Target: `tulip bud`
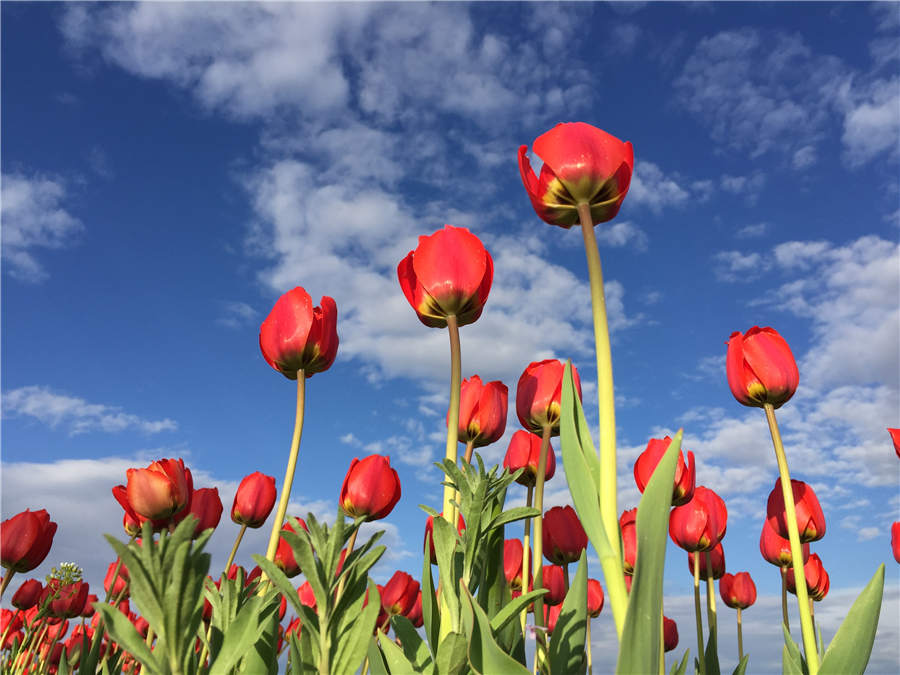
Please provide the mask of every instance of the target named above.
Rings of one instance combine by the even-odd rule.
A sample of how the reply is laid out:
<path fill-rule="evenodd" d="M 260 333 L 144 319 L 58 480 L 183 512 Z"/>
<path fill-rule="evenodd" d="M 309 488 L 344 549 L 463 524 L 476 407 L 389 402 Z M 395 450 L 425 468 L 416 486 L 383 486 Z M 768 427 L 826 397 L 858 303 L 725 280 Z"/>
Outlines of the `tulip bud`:
<path fill-rule="evenodd" d="M 0 523 L 0 565 L 14 572 L 28 572 L 40 565 L 46 557 L 51 547 L 57 527 L 57 523 L 50 521 L 47 510 L 31 511 L 27 509 Z"/>
<path fill-rule="evenodd" d="M 770 563 L 779 567 L 789 567 L 793 566 L 792 554 L 789 539 L 783 537 L 773 530 L 769 524 L 768 520 L 764 521 L 760 539 L 760 550 L 763 558 Z M 809 543 L 805 543 L 801 545 L 803 562 L 805 564 L 809 557 Z"/>
<path fill-rule="evenodd" d="M 894 428 L 887 428 L 892 440 L 893 445 L 898 458 L 900 458 L 900 429 Z"/>
<path fill-rule="evenodd" d="M 664 651 L 668 652 L 673 650 L 677 647 L 679 639 L 676 621 L 664 616 L 663 621 Z"/>
<path fill-rule="evenodd" d="M 636 562 L 636 526 L 637 508 L 633 508 L 622 513 L 619 520 L 623 546 L 623 565 L 624 573 L 629 576 L 633 575 Z"/>
<path fill-rule="evenodd" d="M 114 598 L 124 593 L 123 597 L 128 597 L 130 576 L 125 564 L 117 560 L 110 564 L 103 582 L 104 588 L 110 598 Z"/>
<path fill-rule="evenodd" d="M 36 579 L 29 579 L 23 582 L 12 598 L 11 604 L 21 610 L 27 610 L 35 606 L 39 600 L 43 590 L 42 584 Z"/>
<path fill-rule="evenodd" d="M 231 512 L 231 519 L 236 523 L 254 529 L 262 526 L 270 513 L 276 501 L 276 485 L 274 477 L 267 476 L 257 471 L 243 478 L 236 492 Z"/>
<path fill-rule="evenodd" d="M 900 521 L 892 523 L 891 532 L 891 544 L 893 555 L 896 561 L 900 564 Z"/>
<path fill-rule="evenodd" d="M 493 261 L 480 240 L 467 229 L 447 225 L 430 236 L 420 236 L 417 248 L 409 253 L 398 265 L 398 276 L 401 289 L 422 323 L 430 327 L 447 327 L 447 316 L 456 315 L 458 327 L 469 324 L 477 320 L 481 314 L 489 293 L 493 277 Z"/>
<path fill-rule="evenodd" d="M 604 606 L 604 595 L 601 584 L 598 580 L 589 578 L 587 588 L 587 610 L 590 617 L 595 618 L 599 616 Z"/>
<path fill-rule="evenodd" d="M 804 482 L 791 479 L 791 485 L 796 514 L 799 536 L 802 543 L 817 541 L 825 535 L 825 518 L 818 501 L 812 488 Z M 767 519 L 769 526 L 784 538 L 789 538 L 789 532 L 785 511 L 784 496 L 778 479 L 775 486 L 769 496 L 767 506 Z"/>
<path fill-rule="evenodd" d="M 542 577 L 543 587 L 549 590 L 543 597 L 544 603 L 548 605 L 554 605 L 562 603 L 565 597 L 567 590 L 565 583 L 565 576 L 563 568 L 557 565 L 542 566 Z"/>
<path fill-rule="evenodd" d="M 434 536 L 433 532 L 434 522 L 434 517 L 429 515 L 426 520 L 424 540 L 423 541 L 423 548 L 425 540 L 429 541 L 429 551 L 431 564 L 437 564 L 436 554 L 434 544 Z M 458 514 L 458 532 L 460 536 L 465 529 L 465 524 L 461 514 Z M 439 516 L 443 517 L 443 511 Z"/>
<path fill-rule="evenodd" d="M 401 497 L 401 487 L 398 474 L 390 465 L 389 457 L 373 454 L 361 460 L 354 458 L 344 480 L 340 495 L 340 506 L 345 513 L 352 518 L 364 517 L 368 521 L 381 519 L 388 516 Z"/>
<path fill-rule="evenodd" d="M 725 573 L 726 568 L 723 549 L 720 542 L 708 552 L 698 553 L 688 552 L 688 563 L 690 574 L 694 576 L 694 566 L 696 562 L 696 556 L 700 555 L 700 562 L 699 575 L 700 579 L 707 580 L 709 577 L 707 565 L 707 556 L 709 556 L 713 580 L 719 580 Z"/>
<path fill-rule="evenodd" d="M 824 599 L 829 591 L 830 583 L 829 577 L 818 555 L 814 553 L 809 555 L 809 559 L 804 566 L 804 574 L 807 586 L 809 596 L 815 601 L 820 601 Z M 786 585 L 789 592 L 796 595 L 796 584 L 793 572 L 786 575 Z"/>
<path fill-rule="evenodd" d="M 636 460 L 634 466 L 634 476 L 638 488 L 642 494 L 656 467 L 671 443 L 671 438 L 667 436 L 663 439 L 651 439 L 643 453 Z M 693 495 L 695 480 L 695 471 L 694 456 L 692 452 L 688 452 L 688 464 L 685 464 L 683 453 L 679 451 L 675 474 L 672 501 L 672 506 L 680 506 L 689 502 Z"/>
<path fill-rule="evenodd" d="M 540 177 L 536 176 L 527 157 L 527 146 L 521 145 L 518 153 L 520 172 L 527 193 L 537 215 L 549 224 L 567 228 L 579 222 L 578 204 L 590 205 L 591 220 L 594 225 L 610 220 L 615 217 L 629 189 L 634 161 L 631 142 L 624 142 L 602 130 L 582 122 L 558 124 L 534 140 L 533 150 L 543 161 Z"/>
<path fill-rule="evenodd" d="M 529 364 L 518 381 L 516 402 L 518 419 L 524 428 L 538 435 L 542 434 L 544 426 L 550 426 L 553 437 L 559 435 L 561 392 L 565 365 L 560 361 L 551 359 Z M 573 364 L 572 373 L 574 383 L 580 400 L 582 395 L 580 380 L 577 370 Z"/>
<path fill-rule="evenodd" d="M 214 529 L 219 524 L 223 510 L 223 505 L 219 496 L 217 488 L 198 488 L 193 493 L 190 508 L 183 511 L 175 518 L 178 523 L 189 515 L 194 516 L 197 520 L 193 536 L 194 538 L 199 537 L 201 533 L 208 529 Z"/>
<path fill-rule="evenodd" d="M 508 399 L 508 389 L 501 381 L 494 381 L 483 384 L 479 376 L 475 375 L 461 382 L 458 440 L 462 443 L 472 442 L 474 447 L 486 446 L 498 440 L 503 436 L 506 426 Z"/>
<path fill-rule="evenodd" d="M 692 500 L 685 505 L 674 508 L 670 513 L 669 534 L 673 541 L 688 552 L 709 551 L 724 537 L 727 523 L 727 510 L 723 500 L 713 491 L 703 486 L 696 486 Z"/>
<path fill-rule="evenodd" d="M 535 487 L 540 455 L 540 450 L 542 441 L 540 437 L 526 431 L 518 430 L 513 434 L 502 465 L 512 473 L 518 470 L 523 469 L 516 482 L 527 487 Z M 551 444 L 548 448 L 547 461 L 545 471 L 545 481 L 549 480 L 554 476 L 556 463 L 554 451 Z"/>
<path fill-rule="evenodd" d="M 290 578 L 298 575 L 301 571 L 300 567 L 296 561 L 292 548 L 282 535 L 279 539 L 279 541 L 274 558 L 274 563 Z M 298 534 L 290 522 L 285 522 L 281 532 L 289 531 Z M 297 518 L 301 527 L 305 530 L 307 529 L 306 523 L 303 519 Z M 248 579 L 248 585 L 253 575 L 253 571 Z"/>
<path fill-rule="evenodd" d="M 323 295 L 319 307 L 313 307 L 311 298 L 303 287 L 296 287 L 281 295 L 260 327 L 259 342 L 263 357 L 270 366 L 292 380 L 296 380 L 298 371 L 303 370 L 306 378 L 330 368 L 336 356 L 339 341 L 336 329 L 337 311 L 334 299 Z"/>
<path fill-rule="evenodd" d="M 582 552 L 586 549 L 588 541 L 587 536 L 574 509 L 570 506 L 550 508 L 543 516 L 543 530 L 542 537 L 544 557 L 550 562 L 561 565 L 579 560 Z"/>
<path fill-rule="evenodd" d="M 735 575 L 725 573 L 720 579 L 719 586 L 720 594 L 725 604 L 734 609 L 746 609 L 755 603 L 757 595 L 756 587 L 749 573 L 747 572 L 740 572 Z"/>
<path fill-rule="evenodd" d="M 729 386 L 734 397 L 743 405 L 762 408 L 767 402 L 777 409 L 792 397 L 798 386 L 799 374 L 795 360 L 787 343 L 778 332 L 769 327 L 761 328 L 754 326 L 743 335 L 739 332 L 732 333 L 728 343 L 726 369 Z"/>
<path fill-rule="evenodd" d="M 389 615 L 407 615 L 413 608 L 420 589 L 419 583 L 410 575 L 401 571 L 396 571 L 384 588 L 381 597 L 382 606 Z"/>

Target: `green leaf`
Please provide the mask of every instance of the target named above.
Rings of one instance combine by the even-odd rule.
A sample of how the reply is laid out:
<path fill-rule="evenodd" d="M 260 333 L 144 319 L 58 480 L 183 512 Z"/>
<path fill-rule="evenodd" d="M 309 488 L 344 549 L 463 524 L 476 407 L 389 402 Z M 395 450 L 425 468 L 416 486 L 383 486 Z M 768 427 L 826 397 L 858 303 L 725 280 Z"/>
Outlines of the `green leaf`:
<path fill-rule="evenodd" d="M 565 367 L 562 387 L 561 404 L 560 439 L 563 465 L 575 508 L 583 527 L 598 555 L 601 559 L 615 557 L 601 519 L 599 500 L 599 463 L 577 391 L 574 385 L 570 360 Z"/>
<path fill-rule="evenodd" d="M 417 673 L 433 673 L 434 669 L 433 659 L 427 646 L 420 636 L 411 622 L 405 617 L 401 615 L 392 616 L 391 622 L 402 647 L 404 654 Z"/>
<path fill-rule="evenodd" d="M 372 636 L 381 604 L 380 597 L 375 583 L 370 580 L 368 582 L 369 602 L 356 615 L 357 619 L 348 634 L 339 637 L 337 648 L 333 663 L 334 673 L 356 673 L 365 659 L 369 643 L 374 643 Z"/>
<path fill-rule="evenodd" d="M 436 557 L 438 564 L 440 577 L 443 582 L 442 587 L 442 601 L 446 602 L 454 632 L 458 627 L 458 618 L 460 611 L 460 600 L 457 594 L 456 580 L 461 576 L 455 572 L 457 567 L 453 558 L 462 555 L 456 551 L 457 535 L 456 529 L 450 526 L 444 518 L 435 518 L 433 528 Z"/>
<path fill-rule="evenodd" d="M 670 675 L 684 675 L 686 671 L 688 663 L 689 663 L 690 649 L 687 649 L 684 654 L 680 662 L 673 663 L 672 667 L 670 670 Z"/>
<path fill-rule="evenodd" d="M 749 654 L 744 654 L 739 663 L 735 669 L 732 675 L 744 675 L 749 661 Z"/>
<path fill-rule="evenodd" d="M 675 470 L 683 432 L 679 430 L 655 469 L 645 489 L 638 507 L 636 528 L 637 542 L 637 554 L 632 586 L 619 651 L 616 672 L 622 675 L 634 673 L 657 673 L 662 658 L 660 637 L 662 628 L 662 588 L 668 528 L 668 521 Z"/>
<path fill-rule="evenodd" d="M 369 663 L 369 668 L 372 675 L 391 675 L 386 666 L 382 653 L 374 639 L 367 640 L 367 655 Z"/>
<path fill-rule="evenodd" d="M 806 670 L 798 647 L 791 637 L 789 632 L 783 623 L 782 625 L 785 643 L 783 648 L 782 675 L 806 675 Z"/>
<path fill-rule="evenodd" d="M 840 675 L 846 673 L 863 673 L 869 660 L 877 628 L 883 594 L 885 567 L 882 563 L 870 581 L 860 594 L 850 609 L 827 649 L 819 670 L 820 675 Z"/>
<path fill-rule="evenodd" d="M 588 577 L 586 551 L 582 551 L 575 577 L 567 593 L 550 641 L 549 656 L 552 673 L 577 673 L 584 672 L 586 665 L 585 647 L 587 615 L 587 581 Z"/>
<path fill-rule="evenodd" d="M 468 646 L 468 642 L 465 636 L 460 633 L 452 632 L 446 635 L 440 643 L 438 647 L 435 663 L 439 675 L 456 675 L 463 672 L 467 663 L 466 659 Z"/>
<path fill-rule="evenodd" d="M 506 605 L 491 621 L 491 628 L 494 633 L 498 633 L 504 628 L 506 624 L 520 615 L 523 610 L 537 598 L 547 593 L 547 589 L 542 588 L 540 589 L 531 591 L 518 597 Z"/>
<path fill-rule="evenodd" d="M 534 508 L 526 507 L 514 507 L 503 512 L 491 521 L 485 529 L 487 531 L 506 524 L 527 518 L 531 518 L 540 515 L 540 511 Z"/>
<path fill-rule="evenodd" d="M 268 624 L 271 616 L 278 614 L 279 601 L 275 601 L 274 597 L 266 601 L 255 595 L 241 609 L 225 633 L 221 649 L 209 670 L 209 675 L 226 675 L 234 666 L 253 646 L 262 635 Z"/>
<path fill-rule="evenodd" d="M 96 603 L 95 608 L 103 617 L 107 627 L 107 631 L 114 641 L 123 647 L 150 672 L 160 672 L 164 670 L 156 663 L 154 655 L 129 619 L 116 608 L 104 603 Z"/>
<path fill-rule="evenodd" d="M 258 554 L 253 554 L 252 557 L 272 584 L 283 594 L 295 612 L 299 615 L 303 605 L 300 603 L 297 591 L 294 587 L 290 580 L 276 564 L 263 556 Z"/>
<path fill-rule="evenodd" d="M 434 657 L 436 655 L 439 636 L 440 622 L 440 616 L 437 604 L 437 599 L 435 594 L 429 554 L 425 552 L 423 563 L 423 571 L 421 581 L 423 623 L 427 641 Z M 429 549 L 428 542 L 431 536 L 427 534 L 424 551 Z"/>
<path fill-rule="evenodd" d="M 474 622 L 466 626 L 467 632 L 471 629 L 468 649 L 469 663 L 474 671 L 482 675 L 494 675 L 500 673 L 511 675 L 529 675 L 530 671 L 517 661 L 503 651 L 495 641 L 491 632 L 489 619 L 464 584 L 462 584 L 464 609 L 463 617 L 465 623 Z"/>
<path fill-rule="evenodd" d="M 718 660 L 717 633 L 715 625 L 709 628 L 709 635 L 705 652 L 705 659 L 706 675 L 720 675 L 720 666 Z"/>
<path fill-rule="evenodd" d="M 402 649 L 386 636 L 379 627 L 378 632 L 378 639 L 380 647 L 386 663 L 392 674 L 399 674 L 419 672 L 406 657 Z"/>

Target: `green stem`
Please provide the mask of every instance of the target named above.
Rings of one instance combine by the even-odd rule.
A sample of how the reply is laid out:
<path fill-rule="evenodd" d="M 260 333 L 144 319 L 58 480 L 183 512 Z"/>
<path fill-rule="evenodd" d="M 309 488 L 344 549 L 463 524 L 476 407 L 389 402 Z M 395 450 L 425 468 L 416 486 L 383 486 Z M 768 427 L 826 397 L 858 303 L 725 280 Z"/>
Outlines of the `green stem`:
<path fill-rule="evenodd" d="M 533 550 L 534 589 L 543 588 L 542 576 L 543 557 L 542 542 L 542 520 L 545 477 L 552 431 L 552 427 L 547 423 L 543 428 L 534 496 L 534 507 L 539 513 L 534 519 L 534 541 Z M 535 626 L 544 627 L 543 602 L 543 596 L 539 596 L 534 603 Z M 536 664 L 540 656 L 541 649 L 546 647 L 546 639 L 543 631 L 538 631 L 535 659 Z M 527 580 L 523 580 L 523 584 L 527 584 Z"/>
<path fill-rule="evenodd" d="M 705 674 L 705 662 L 703 632 L 699 583 L 699 552 L 694 552 L 694 597 L 698 654 L 699 670 L 701 674 Z"/>
<path fill-rule="evenodd" d="M 794 499 L 785 452 L 775 416 L 774 407 L 769 403 L 765 403 L 764 408 L 773 442 L 780 475 L 780 480 L 784 501 L 792 558 L 794 562 L 793 568 L 803 641 L 809 675 L 816 675 L 819 667 L 814 630 L 808 604 L 808 595 L 803 563 L 802 550 L 799 534 Z M 799 561 L 800 565 L 795 564 Z"/>
<path fill-rule="evenodd" d="M 588 675 L 592 675 L 592 660 L 591 637 L 591 617 L 589 616 L 586 623 L 587 653 L 587 669 Z"/>
<path fill-rule="evenodd" d="M 451 315 L 446 318 L 450 342 L 451 370 L 450 397 L 447 424 L 447 434 L 445 458 L 456 464 L 458 460 L 458 434 L 461 384 L 461 352 L 457 316 Z M 455 526 L 457 520 L 456 515 L 456 508 L 452 503 L 455 497 L 455 489 L 444 485 L 443 500 L 443 516 L 451 526 Z"/>
<path fill-rule="evenodd" d="M 615 405 L 610 341 L 601 262 L 590 211 L 590 205 L 586 203 L 577 205 L 586 253 L 591 295 L 597 369 L 597 385 L 599 420 L 599 449 L 601 469 L 601 484 L 599 493 L 600 511 L 604 530 L 618 564 L 604 564 L 604 574 L 617 633 L 621 637 L 628 602 L 623 579 L 622 554 L 618 532 Z"/>
<path fill-rule="evenodd" d="M 660 620 L 659 643 L 659 652 L 658 675 L 665 675 L 665 648 L 664 617 L 663 608 L 661 605 L 660 610 Z"/>
<path fill-rule="evenodd" d="M 740 607 L 737 610 L 737 639 L 739 654 L 739 662 L 743 660 L 742 632 L 742 611 Z"/>
<path fill-rule="evenodd" d="M 305 372 L 301 368 L 297 373 L 297 397 L 294 429 L 284 481 L 267 548 L 266 557 L 269 561 L 274 561 L 280 537 L 280 533 L 286 513 L 297 463 L 304 419 L 305 391 Z M 264 595 L 267 587 L 262 578 L 259 585 L 259 595 Z"/>
<path fill-rule="evenodd" d="M 530 566 L 530 552 L 531 518 L 524 519 L 524 527 L 522 563 L 522 594 L 528 593 L 528 582 Z M 534 486 L 529 485 L 527 488 L 526 507 L 528 508 L 532 507 L 533 500 Z M 520 618 L 520 622 L 524 638 L 528 611 L 527 606 L 522 611 Z"/>
<path fill-rule="evenodd" d="M 247 524 L 243 524 L 235 541 L 224 569 L 223 576 L 227 577 L 231 566 L 234 560 L 239 546 L 247 528 Z"/>
<path fill-rule="evenodd" d="M 710 633 L 717 630 L 717 622 L 715 593 L 715 584 L 713 576 L 710 553 L 708 552 L 702 554 L 705 560 L 707 575 L 707 599 L 708 625 Z M 695 555 L 695 563 L 700 562 Z"/>
<path fill-rule="evenodd" d="M 781 570 L 782 584 L 782 606 L 783 622 L 786 629 L 790 632 L 789 615 L 787 601 L 787 587 L 786 582 L 788 566 L 783 566 L 779 569 Z"/>
<path fill-rule="evenodd" d="M 4 577 L 0 586 L 0 598 L 1 598 L 11 581 L 16 571 L 7 567 L 7 573 Z"/>

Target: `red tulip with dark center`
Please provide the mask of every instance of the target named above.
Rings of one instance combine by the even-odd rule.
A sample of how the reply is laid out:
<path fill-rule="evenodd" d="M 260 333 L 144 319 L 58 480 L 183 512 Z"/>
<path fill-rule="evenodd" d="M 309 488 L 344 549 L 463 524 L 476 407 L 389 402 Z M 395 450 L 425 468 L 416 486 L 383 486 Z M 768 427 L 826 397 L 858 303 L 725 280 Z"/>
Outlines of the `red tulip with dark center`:
<path fill-rule="evenodd" d="M 260 348 L 266 362 L 273 368 L 292 380 L 296 380 L 298 372 L 302 369 L 306 378 L 330 368 L 336 356 L 339 342 L 336 328 L 337 320 L 337 310 L 334 299 L 323 295 L 319 307 L 313 307 L 311 298 L 303 287 L 297 287 L 285 293 L 278 299 L 267 317 L 260 326 L 259 339 Z"/>

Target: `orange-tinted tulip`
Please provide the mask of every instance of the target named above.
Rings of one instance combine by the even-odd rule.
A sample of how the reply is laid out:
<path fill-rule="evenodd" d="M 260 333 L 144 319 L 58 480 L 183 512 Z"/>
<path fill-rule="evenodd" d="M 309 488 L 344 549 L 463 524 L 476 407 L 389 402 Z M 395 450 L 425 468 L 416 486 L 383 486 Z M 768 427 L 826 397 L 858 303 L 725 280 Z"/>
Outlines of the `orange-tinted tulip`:
<path fill-rule="evenodd" d="M 725 604 L 734 609 L 745 609 L 754 604 L 756 600 L 757 594 L 755 585 L 749 573 L 747 572 L 740 572 L 734 575 L 726 573 L 720 578 L 719 585 L 720 594 Z"/>
<path fill-rule="evenodd" d="M 146 469 L 128 469 L 126 473 L 127 477 L 127 487 L 117 486 L 113 489 L 113 494 L 126 510 L 130 509 L 139 520 L 158 520 L 167 519 L 190 506 L 190 502 L 193 489 L 192 478 L 189 470 L 185 469 L 182 459 L 162 459 L 151 463 Z"/>
<path fill-rule="evenodd" d="M 502 465 L 512 473 L 520 469 L 524 469 L 515 481 L 527 487 L 533 487 L 536 483 L 536 478 L 539 464 L 541 443 L 541 437 L 523 430 L 518 430 L 513 435 Z M 545 470 L 545 481 L 549 481 L 555 473 L 556 460 L 552 444 L 548 449 L 547 462 Z"/>
<path fill-rule="evenodd" d="M 688 560 L 689 572 L 693 577 L 696 558 L 699 555 L 700 561 L 699 575 L 700 579 L 707 580 L 709 576 L 707 569 L 707 562 L 706 557 L 709 556 L 713 580 L 717 580 L 723 577 L 726 568 L 725 564 L 724 551 L 720 542 L 714 548 L 707 552 L 699 553 L 688 552 Z"/>
<path fill-rule="evenodd" d="M 276 487 L 275 478 L 257 471 L 244 477 L 241 482 L 236 492 L 231 511 L 231 518 L 235 523 L 252 528 L 258 528 L 262 526 L 270 513 L 276 501 Z"/>
<path fill-rule="evenodd" d="M 726 369 L 729 386 L 734 397 L 744 405 L 762 408 L 767 402 L 777 409 L 792 397 L 799 383 L 799 373 L 795 360 L 787 343 L 778 332 L 769 327 L 761 328 L 754 326 L 744 334 L 733 332 L 728 342 Z"/>
<path fill-rule="evenodd" d="M 274 562 L 289 578 L 300 574 L 301 569 L 295 558 L 292 548 L 282 535 L 279 539 L 279 541 L 274 558 Z M 289 531 L 296 534 L 297 532 L 289 522 L 285 522 L 282 531 Z M 298 518 L 300 526 L 305 530 L 307 529 L 304 519 Z M 253 576 L 253 572 L 251 572 L 248 583 Z"/>
<path fill-rule="evenodd" d="M 567 563 L 579 561 L 582 552 L 587 548 L 588 538 L 575 511 L 571 506 L 557 506 L 546 511 L 543 516 L 543 527 L 542 540 L 544 557 L 552 563 L 563 565 Z"/>
<path fill-rule="evenodd" d="M 604 606 L 604 594 L 600 582 L 595 579 L 589 578 L 587 588 L 587 610 L 590 617 L 595 618 L 599 616 Z"/>
<path fill-rule="evenodd" d="M 725 536 L 727 521 L 727 510 L 723 501 L 715 492 L 703 486 L 696 486 L 692 500 L 685 505 L 674 508 L 670 513 L 669 528 L 670 537 L 679 546 L 688 552 L 709 551 Z"/>
<path fill-rule="evenodd" d="M 663 621 L 664 651 L 668 652 L 673 650 L 677 647 L 679 639 L 676 621 L 664 616 Z"/>
<path fill-rule="evenodd" d="M 811 486 L 801 481 L 791 479 L 791 484 L 800 539 L 802 543 L 817 541 L 824 536 L 826 529 L 825 519 L 820 505 Z M 784 538 L 788 538 L 789 534 L 785 511 L 784 496 L 778 479 L 768 498 L 767 509 L 767 519 L 769 526 Z"/>
<path fill-rule="evenodd" d="M 760 550 L 764 559 L 774 565 L 780 567 L 793 567 L 792 553 L 789 540 L 781 536 L 771 528 L 768 521 L 764 521 L 760 539 Z M 805 564 L 809 557 L 809 543 L 805 543 L 801 545 L 803 562 Z"/>
<path fill-rule="evenodd" d="M 623 567 L 626 575 L 633 575 L 634 569 L 636 562 L 636 524 L 637 508 L 633 508 L 622 513 L 619 520 L 623 546 Z"/>
<path fill-rule="evenodd" d="M 524 428 L 540 436 L 545 425 L 550 426 L 553 435 L 559 435 L 561 395 L 564 365 L 561 361 L 551 359 L 538 362 L 533 362 L 528 365 L 518 381 L 516 402 L 518 419 Z M 572 375 L 579 398 L 581 398 L 581 385 L 577 370 L 573 364 Z"/>
<path fill-rule="evenodd" d="M 667 436 L 663 439 L 651 439 L 643 453 L 636 460 L 634 466 L 634 475 L 637 486 L 642 494 L 651 477 L 653 472 L 671 443 L 671 438 Z M 694 456 L 692 452 L 688 452 L 688 461 L 686 466 L 683 453 L 679 451 L 675 474 L 672 501 L 672 506 L 680 506 L 686 504 L 692 498 L 695 484 L 695 469 Z"/>
<path fill-rule="evenodd" d="M 894 428 L 887 428 L 892 440 L 893 445 L 896 453 L 899 458 L 900 456 L 900 429 Z"/>
<path fill-rule="evenodd" d="M 420 589 L 419 583 L 410 575 L 398 570 L 385 585 L 381 596 L 383 609 L 390 615 L 408 615 L 414 606 Z"/>
<path fill-rule="evenodd" d="M 23 582 L 11 599 L 11 604 L 21 610 L 27 610 L 35 606 L 38 602 L 41 596 L 43 589 L 41 582 L 36 579 L 29 579 Z"/>
<path fill-rule="evenodd" d="M 503 435 L 506 426 L 508 399 L 508 389 L 501 381 L 494 381 L 483 384 L 479 376 L 475 375 L 463 381 L 461 387 L 458 438 L 459 442 L 464 443 L 472 442 L 475 447 L 482 447 L 499 440 Z"/>
<path fill-rule="evenodd" d="M 521 177 L 533 207 L 540 218 L 550 224 L 567 228 L 579 222 L 577 208 L 578 204 L 589 204 L 593 224 L 607 221 L 615 217 L 628 191 L 634 163 L 632 143 L 622 141 L 604 131 L 583 122 L 559 124 L 536 139 L 533 146 L 535 152 L 543 161 L 540 177 L 536 176 L 527 157 L 527 145 L 520 146 L 518 155 Z"/>
<path fill-rule="evenodd" d="M 818 555 L 813 552 L 804 566 L 804 572 L 809 596 L 815 601 L 820 601 L 824 599 L 829 591 L 830 583 L 829 577 Z M 793 572 L 786 576 L 786 585 L 789 592 L 796 595 L 796 585 Z"/>
<path fill-rule="evenodd" d="M 46 557 L 51 547 L 57 527 L 57 523 L 50 521 L 47 510 L 31 511 L 27 509 L 0 523 L 0 561 L 3 567 L 15 572 L 28 572 L 40 565 Z"/>
<path fill-rule="evenodd" d="M 891 546 L 894 558 L 900 564 L 900 521 L 892 523 L 891 530 Z"/>
<path fill-rule="evenodd" d="M 292 380 L 296 380 L 298 371 L 302 369 L 306 378 L 330 368 L 336 356 L 339 341 L 336 328 L 337 310 L 334 299 L 323 295 L 319 307 L 313 307 L 311 297 L 302 287 L 296 287 L 282 295 L 260 327 L 259 340 L 261 352 L 270 366 Z"/>
<path fill-rule="evenodd" d="M 397 472 L 391 468 L 389 457 L 373 454 L 362 459 L 354 458 L 345 477 L 340 495 L 340 505 L 343 511 L 352 518 L 365 517 L 367 521 L 382 519 L 388 516 L 401 497 L 401 486 Z"/>
<path fill-rule="evenodd" d="M 459 326 L 470 324 L 477 320 L 481 314 L 489 293 L 493 277 L 493 261 L 480 240 L 467 229 L 447 225 L 430 236 L 420 236 L 417 248 L 409 253 L 398 265 L 398 279 L 404 294 L 421 321 L 427 326 L 443 328 L 447 325 L 447 316 L 455 315 Z"/>
<path fill-rule="evenodd" d="M 430 546 L 430 560 L 431 564 L 437 564 L 436 555 L 433 537 L 434 517 L 430 515 L 426 518 L 425 532 L 423 542 L 423 549 L 424 547 L 424 541 L 428 539 Z M 465 524 L 461 514 L 458 515 L 458 531 L 460 536 L 465 529 Z M 443 512 L 439 515 L 443 517 Z"/>
<path fill-rule="evenodd" d="M 548 605 L 554 605 L 562 603 L 565 597 L 567 591 L 565 583 L 565 574 L 563 568 L 557 565 L 546 565 L 542 567 L 542 575 L 543 587 L 549 590 L 543 597 L 544 603 Z"/>

